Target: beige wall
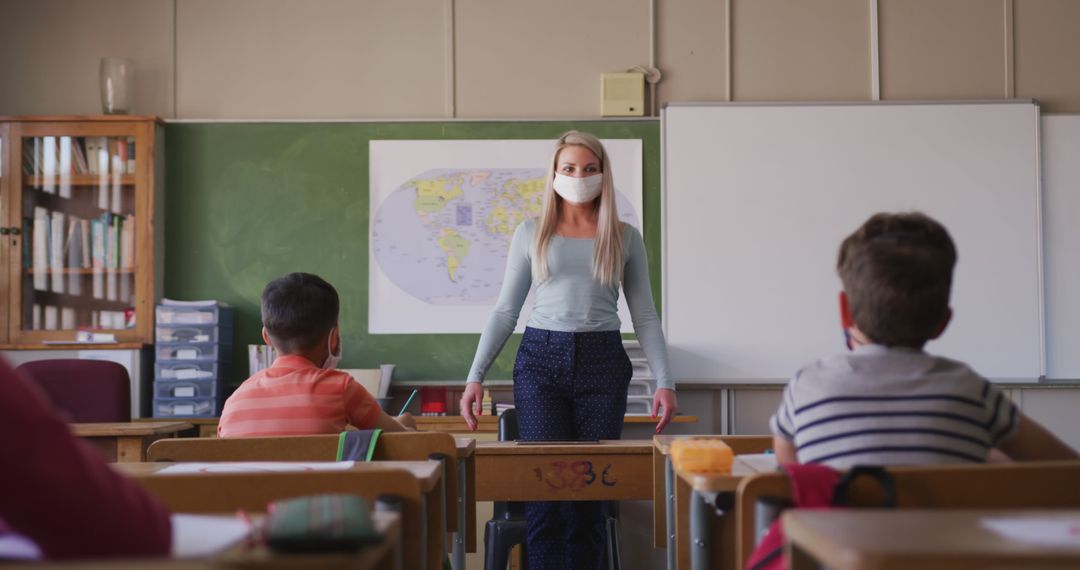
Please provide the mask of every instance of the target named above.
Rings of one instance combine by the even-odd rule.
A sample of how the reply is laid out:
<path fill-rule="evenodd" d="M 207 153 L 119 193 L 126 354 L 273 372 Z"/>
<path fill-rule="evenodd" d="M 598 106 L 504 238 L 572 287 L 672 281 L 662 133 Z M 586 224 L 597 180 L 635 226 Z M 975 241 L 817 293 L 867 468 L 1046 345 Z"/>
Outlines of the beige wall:
<path fill-rule="evenodd" d="M 1037 98 L 1047 111 L 1080 112 L 1080 0 L 569 0 L 11 0 L 0 0 L 0 114 L 93 113 L 100 109 L 97 69 L 100 56 L 130 56 L 137 66 L 134 112 L 182 118 L 385 118 L 594 117 L 600 115 L 599 75 L 653 62 L 663 71 L 657 101 L 720 100 L 868 100 L 877 86 L 883 99 Z M 879 33 L 877 62 L 872 48 L 875 23 Z"/>

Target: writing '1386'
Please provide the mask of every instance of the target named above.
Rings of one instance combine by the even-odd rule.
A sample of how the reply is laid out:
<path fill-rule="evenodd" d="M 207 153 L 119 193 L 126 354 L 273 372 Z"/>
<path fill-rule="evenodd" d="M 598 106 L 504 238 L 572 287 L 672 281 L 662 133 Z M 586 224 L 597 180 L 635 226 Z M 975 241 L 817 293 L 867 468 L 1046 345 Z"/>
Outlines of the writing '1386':
<path fill-rule="evenodd" d="M 591 461 L 581 460 L 577 461 L 554 461 L 548 464 L 548 470 L 540 467 L 533 468 L 537 481 L 545 483 L 551 490 L 575 490 L 582 489 L 599 481 L 603 486 L 615 486 L 616 482 L 611 471 L 613 465 L 607 464 L 601 472 L 597 474 Z"/>

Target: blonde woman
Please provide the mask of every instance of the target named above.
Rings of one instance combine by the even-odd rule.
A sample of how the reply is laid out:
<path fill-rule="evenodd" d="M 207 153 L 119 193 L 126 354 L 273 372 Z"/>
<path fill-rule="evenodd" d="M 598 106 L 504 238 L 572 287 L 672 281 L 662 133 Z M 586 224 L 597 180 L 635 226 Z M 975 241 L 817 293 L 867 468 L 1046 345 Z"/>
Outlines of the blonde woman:
<path fill-rule="evenodd" d="M 474 407 L 480 414 L 483 378 L 515 327 L 529 288 L 535 288 L 535 304 L 514 364 L 514 397 L 522 440 L 618 439 L 621 433 L 632 366 L 622 346 L 617 305 L 621 285 L 632 315 L 634 328 L 658 381 L 652 414 L 663 413 L 655 431 L 660 432 L 674 415 L 677 405 L 668 364 L 666 345 L 652 299 L 646 255 L 641 233 L 618 219 L 610 160 L 598 138 L 572 130 L 559 138 L 549 166 L 542 217 L 523 222 L 516 230 L 511 243 L 505 277 L 496 307 L 482 334 L 460 406 L 470 429 L 476 430 Z M 540 502 L 527 504 L 529 564 L 535 570 L 545 568 L 597 568 L 601 560 L 603 505 L 599 502 Z"/>

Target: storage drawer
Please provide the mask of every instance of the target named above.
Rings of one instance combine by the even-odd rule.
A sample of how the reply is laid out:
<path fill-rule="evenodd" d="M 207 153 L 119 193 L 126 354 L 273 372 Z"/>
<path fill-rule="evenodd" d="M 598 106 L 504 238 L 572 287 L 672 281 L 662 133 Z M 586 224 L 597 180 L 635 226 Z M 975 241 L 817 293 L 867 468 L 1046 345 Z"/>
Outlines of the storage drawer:
<path fill-rule="evenodd" d="M 156 360 L 163 363 L 174 361 L 207 361 L 230 362 L 232 356 L 231 345 L 225 345 L 209 343 L 158 343 L 155 348 Z"/>
<path fill-rule="evenodd" d="M 201 307 L 191 307 L 160 305 L 156 309 L 156 324 L 161 325 L 177 324 L 182 325 L 215 325 L 232 328 L 232 308 L 219 306 Z"/>
<path fill-rule="evenodd" d="M 228 367 L 216 361 L 201 362 L 197 361 L 174 361 L 170 362 L 155 362 L 155 381 L 170 380 L 221 380 L 228 371 Z"/>
<path fill-rule="evenodd" d="M 217 380 L 179 380 L 177 381 L 159 381 L 154 384 L 155 399 L 196 398 L 221 398 L 223 383 Z"/>
<path fill-rule="evenodd" d="M 153 413 L 154 418 L 186 418 L 217 417 L 220 412 L 218 405 L 219 400 L 215 398 L 191 398 L 187 399 L 155 399 Z"/>
<path fill-rule="evenodd" d="M 155 341 L 159 343 L 182 344 L 212 343 L 232 345 L 232 328 L 213 325 L 158 325 L 155 330 Z"/>

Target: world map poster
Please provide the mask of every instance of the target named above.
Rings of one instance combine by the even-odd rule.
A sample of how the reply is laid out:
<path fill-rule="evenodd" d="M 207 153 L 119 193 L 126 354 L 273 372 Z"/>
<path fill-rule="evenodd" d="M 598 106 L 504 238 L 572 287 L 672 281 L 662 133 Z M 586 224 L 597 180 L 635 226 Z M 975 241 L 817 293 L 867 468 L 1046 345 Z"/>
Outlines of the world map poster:
<path fill-rule="evenodd" d="M 369 333 L 378 334 L 480 333 L 499 295 L 511 239 L 517 226 L 524 220 L 540 216 L 545 178 L 554 143 L 550 140 L 372 140 L 369 147 L 370 168 Z M 603 139 L 611 161 L 619 218 L 642 231 L 642 145 L 640 139 Z M 633 332 L 624 299 L 619 301 L 623 332 Z M 531 294 L 518 320 L 518 331 L 523 330 L 532 305 Z"/>

